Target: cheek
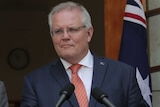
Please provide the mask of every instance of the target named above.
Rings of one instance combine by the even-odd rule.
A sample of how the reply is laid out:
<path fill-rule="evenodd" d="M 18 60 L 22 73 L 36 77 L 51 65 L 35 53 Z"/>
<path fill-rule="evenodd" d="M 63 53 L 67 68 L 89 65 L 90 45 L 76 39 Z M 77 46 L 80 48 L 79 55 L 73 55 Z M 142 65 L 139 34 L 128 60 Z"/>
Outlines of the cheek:
<path fill-rule="evenodd" d="M 53 44 L 58 44 L 58 40 L 59 41 L 57 38 L 51 37 Z"/>
<path fill-rule="evenodd" d="M 87 46 L 85 45 L 88 45 L 88 39 L 86 37 L 82 37 L 84 38 L 81 38 L 74 42 L 78 44 L 79 48 L 83 48 Z"/>
<path fill-rule="evenodd" d="M 51 38 L 52 40 L 52 42 L 55 49 L 59 46 L 59 39 L 57 39 L 53 37 Z"/>

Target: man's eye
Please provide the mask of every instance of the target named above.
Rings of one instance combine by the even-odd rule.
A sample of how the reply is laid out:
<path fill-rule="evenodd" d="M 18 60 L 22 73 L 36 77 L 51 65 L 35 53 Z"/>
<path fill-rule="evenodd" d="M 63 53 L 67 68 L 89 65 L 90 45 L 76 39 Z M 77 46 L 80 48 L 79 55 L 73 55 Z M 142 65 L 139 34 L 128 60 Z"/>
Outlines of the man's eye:
<path fill-rule="evenodd" d="M 54 32 L 55 34 L 59 34 L 63 33 L 63 30 L 55 30 Z"/>
<path fill-rule="evenodd" d="M 71 28 L 70 27 L 69 32 L 76 32 L 80 30 L 76 28 L 75 28 Z"/>

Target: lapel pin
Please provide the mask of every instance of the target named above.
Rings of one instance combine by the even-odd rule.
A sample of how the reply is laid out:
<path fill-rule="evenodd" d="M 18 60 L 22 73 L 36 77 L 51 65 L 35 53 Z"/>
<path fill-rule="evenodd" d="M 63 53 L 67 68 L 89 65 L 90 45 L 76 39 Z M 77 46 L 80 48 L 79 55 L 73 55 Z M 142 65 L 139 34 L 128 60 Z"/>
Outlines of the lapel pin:
<path fill-rule="evenodd" d="M 100 65 L 105 65 L 104 62 L 100 62 Z"/>

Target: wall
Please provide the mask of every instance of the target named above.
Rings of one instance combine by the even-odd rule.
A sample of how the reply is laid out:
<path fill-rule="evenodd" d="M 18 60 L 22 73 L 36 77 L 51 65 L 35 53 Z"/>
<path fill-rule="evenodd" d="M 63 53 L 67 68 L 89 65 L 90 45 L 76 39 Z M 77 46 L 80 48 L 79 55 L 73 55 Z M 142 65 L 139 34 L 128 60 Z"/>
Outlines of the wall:
<path fill-rule="evenodd" d="M 160 29 L 159 31 L 160 25 L 160 11 L 159 14 L 152 16 L 148 18 L 148 24 L 149 40 L 149 46 L 150 62 L 150 66 L 152 67 L 159 66 L 160 64 Z M 151 74 L 152 82 L 152 86 L 153 102 L 152 100 L 153 104 L 153 107 L 160 107 L 160 82 L 159 84 L 160 80 L 160 71 L 158 72 L 158 71 Z M 160 8 L 160 1 L 158 0 L 148 0 L 148 10 L 150 10 L 150 11 L 157 8 Z"/>
<path fill-rule="evenodd" d="M 49 34 L 47 23 L 47 17 L 45 12 L 38 11 L 34 12 L 30 11 L 8 11 L 6 12 L 1 12 L 1 18 L 0 23 L 1 23 L 0 27 L 1 31 L 0 44 L 0 51 L 1 49 L 0 56 L 0 65 L 1 65 L 0 69 L 1 73 L 0 78 L 5 82 L 9 98 L 10 99 L 14 99 L 19 100 L 21 95 L 21 90 L 23 78 L 24 75 L 28 73 L 32 70 L 44 64 L 49 62 L 55 58 L 55 53 L 54 53 Z M 18 69 L 13 69 L 8 63 L 8 56 L 10 52 L 10 51 L 15 48 L 20 48 L 24 49 L 28 52 L 29 56 L 29 63 L 27 67 L 23 69 L 17 70 Z"/>

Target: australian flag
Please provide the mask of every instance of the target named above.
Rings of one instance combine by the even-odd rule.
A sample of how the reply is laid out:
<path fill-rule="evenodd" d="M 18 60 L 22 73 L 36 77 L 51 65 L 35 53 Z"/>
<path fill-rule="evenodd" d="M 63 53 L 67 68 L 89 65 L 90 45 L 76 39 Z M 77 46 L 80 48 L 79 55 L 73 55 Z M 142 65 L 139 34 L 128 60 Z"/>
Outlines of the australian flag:
<path fill-rule="evenodd" d="M 152 107 L 151 98 L 152 94 L 151 93 L 151 83 L 148 58 L 147 51 L 147 42 L 146 23 L 146 19 L 143 8 L 141 0 L 127 0 L 126 9 L 125 7 L 124 22 L 122 36 L 121 44 L 120 49 L 119 60 L 123 62 L 127 63 L 135 67 L 136 67 L 136 75 L 139 86 L 143 97 L 150 107 Z"/>

